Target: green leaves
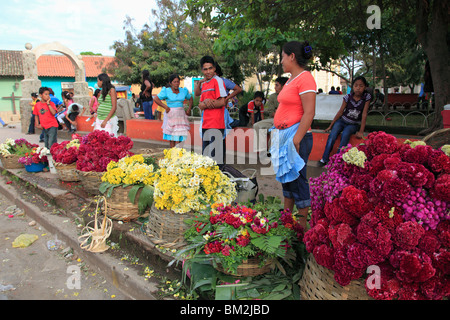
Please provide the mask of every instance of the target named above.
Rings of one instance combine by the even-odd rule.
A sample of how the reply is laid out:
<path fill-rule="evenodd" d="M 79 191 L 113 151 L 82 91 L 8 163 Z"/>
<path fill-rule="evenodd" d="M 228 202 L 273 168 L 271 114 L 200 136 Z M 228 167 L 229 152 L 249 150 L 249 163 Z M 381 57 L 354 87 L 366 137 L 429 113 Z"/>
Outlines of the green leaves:
<path fill-rule="evenodd" d="M 267 237 L 263 237 L 263 236 L 252 238 L 251 243 L 264 252 L 266 252 L 271 255 L 283 256 L 283 254 L 284 250 L 280 250 L 280 245 L 283 239 L 283 237 L 273 235 L 275 236 Z"/>
<path fill-rule="evenodd" d="M 153 203 L 154 187 L 152 186 L 142 184 L 134 185 L 114 185 L 107 182 L 102 182 L 99 187 L 99 191 L 107 197 L 110 198 L 112 195 L 115 188 L 120 187 L 126 188 L 124 187 L 132 186 L 128 194 L 129 201 L 133 204 L 136 204 L 136 197 L 138 197 L 137 202 L 138 206 L 139 213 L 142 214 L 147 208 L 151 207 Z M 141 190 L 139 197 L 138 193 Z"/>

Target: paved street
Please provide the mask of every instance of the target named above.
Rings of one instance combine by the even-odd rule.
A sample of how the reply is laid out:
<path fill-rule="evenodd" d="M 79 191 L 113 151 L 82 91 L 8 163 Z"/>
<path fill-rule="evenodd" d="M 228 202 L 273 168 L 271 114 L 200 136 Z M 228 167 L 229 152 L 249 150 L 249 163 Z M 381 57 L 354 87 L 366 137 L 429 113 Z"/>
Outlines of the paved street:
<path fill-rule="evenodd" d="M 107 300 L 111 299 L 120 300 L 128 299 L 115 286 L 107 281 L 97 272 L 92 270 L 85 262 L 74 255 L 71 249 L 64 246 L 54 251 L 47 249 L 47 242 L 55 240 L 55 236 L 50 233 L 23 214 L 21 209 L 12 210 L 13 204 L 0 193 L 0 300 L 26 300 L 30 299 L 47 300 Z M 38 239 L 29 246 L 24 248 L 13 248 L 12 243 L 20 234 L 30 234 L 37 235 Z"/>

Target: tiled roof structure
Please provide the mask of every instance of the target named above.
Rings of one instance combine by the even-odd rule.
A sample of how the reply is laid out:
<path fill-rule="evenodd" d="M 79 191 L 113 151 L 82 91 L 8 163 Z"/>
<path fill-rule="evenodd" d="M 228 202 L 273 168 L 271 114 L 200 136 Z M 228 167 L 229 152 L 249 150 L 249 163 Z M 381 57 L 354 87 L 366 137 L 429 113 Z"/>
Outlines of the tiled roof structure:
<path fill-rule="evenodd" d="M 63 55 L 41 55 L 37 61 L 38 75 L 44 77 L 75 77 L 75 68 L 69 58 Z M 105 71 L 104 68 L 109 68 L 115 64 L 116 59 L 115 57 L 97 56 L 82 56 L 82 59 L 85 65 L 86 73 L 86 77 L 95 78 L 101 73 Z"/>
<path fill-rule="evenodd" d="M 23 68 L 22 51 L 0 50 L 0 76 L 23 76 Z"/>
<path fill-rule="evenodd" d="M 63 55 L 41 55 L 37 60 L 38 77 L 75 77 L 75 68 L 69 58 Z M 0 76 L 23 76 L 23 68 L 22 51 L 0 50 Z M 97 77 L 101 73 L 105 71 L 105 68 L 110 68 L 116 64 L 116 58 L 107 56 L 82 56 L 86 71 L 86 77 L 93 78 Z"/>

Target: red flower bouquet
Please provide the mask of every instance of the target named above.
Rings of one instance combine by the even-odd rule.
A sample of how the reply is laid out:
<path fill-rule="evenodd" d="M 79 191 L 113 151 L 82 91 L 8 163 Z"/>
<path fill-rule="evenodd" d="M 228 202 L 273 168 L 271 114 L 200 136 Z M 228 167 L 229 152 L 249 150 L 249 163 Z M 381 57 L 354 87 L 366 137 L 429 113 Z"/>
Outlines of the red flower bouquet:
<path fill-rule="evenodd" d="M 81 139 L 81 143 L 78 152 L 77 169 L 81 171 L 86 171 L 105 172 L 110 161 L 117 161 L 126 156 L 131 156 L 134 154 L 129 151 L 133 146 L 132 140 L 128 137 L 120 136 L 117 138 L 104 131 L 96 130 Z"/>
<path fill-rule="evenodd" d="M 436 150 L 420 143 L 398 143 L 396 138 L 383 132 L 370 133 L 365 144 L 354 147 L 343 148 L 340 153 L 333 156 L 327 167 L 327 172 L 310 181 L 312 214 L 310 222 L 311 229 L 306 232 L 304 239 L 307 251 L 312 253 L 317 263 L 333 271 L 335 280 L 342 286 L 346 286 L 353 280 L 367 276 L 366 287 L 367 293 L 375 299 L 440 299 L 450 296 L 450 157 L 441 150 Z M 367 274 L 368 267 L 376 267 L 377 273 Z M 379 280 L 377 285 L 368 282 L 375 276 Z"/>
<path fill-rule="evenodd" d="M 78 150 L 80 145 L 79 138 L 68 141 L 64 141 L 60 143 L 56 143 L 51 146 L 50 152 L 54 161 L 58 163 L 67 164 L 71 164 L 76 162 L 78 158 Z"/>

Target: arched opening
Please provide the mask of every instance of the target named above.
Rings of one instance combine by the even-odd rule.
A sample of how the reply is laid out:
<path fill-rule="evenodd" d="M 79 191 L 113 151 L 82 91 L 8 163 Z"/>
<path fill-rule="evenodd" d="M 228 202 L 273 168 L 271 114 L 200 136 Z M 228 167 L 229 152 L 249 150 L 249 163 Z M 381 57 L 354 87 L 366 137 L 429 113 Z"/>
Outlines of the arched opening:
<path fill-rule="evenodd" d="M 46 52 L 51 51 L 60 53 L 66 56 L 73 63 L 75 70 L 75 81 L 73 84 L 74 94 L 73 101 L 84 106 L 84 110 L 87 111 L 90 98 L 88 84 L 85 77 L 85 67 L 84 62 L 73 53 L 70 49 L 58 42 L 52 42 L 50 43 L 42 44 L 33 49 L 31 44 L 26 44 L 25 46 L 26 50 L 23 51 L 23 58 L 24 80 L 22 80 L 22 98 L 20 101 L 22 132 L 26 132 L 30 122 L 31 110 L 29 107 L 29 103 L 31 100 L 31 92 L 38 92 L 41 82 L 38 77 L 37 66 L 37 59 Z"/>

